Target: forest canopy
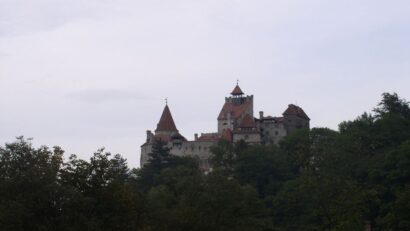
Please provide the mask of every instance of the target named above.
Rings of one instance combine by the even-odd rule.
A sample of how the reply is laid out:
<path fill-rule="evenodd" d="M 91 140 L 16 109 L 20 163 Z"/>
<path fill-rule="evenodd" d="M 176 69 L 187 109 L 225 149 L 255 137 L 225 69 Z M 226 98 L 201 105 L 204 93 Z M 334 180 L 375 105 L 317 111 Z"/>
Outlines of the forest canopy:
<path fill-rule="evenodd" d="M 341 122 L 337 131 L 326 128 L 315 128 L 294 132 L 282 140 L 278 146 L 251 145 L 241 142 L 234 144 L 223 142 L 212 148 L 213 171 L 204 174 L 199 168 L 195 158 L 171 156 L 164 143 L 156 143 L 150 156 L 151 161 L 139 169 L 130 169 L 125 159 L 120 155 L 113 155 L 103 149 L 97 150 L 89 160 L 83 160 L 74 155 L 64 160 L 62 148 L 42 146 L 36 149 L 29 140 L 21 137 L 0 147 L 0 230 L 26 231 L 31 230 L 108 230 L 160 231 L 197 230 L 289 231 L 300 230 L 362 230 L 365 225 L 372 226 L 372 230 L 410 230 L 410 103 L 393 93 L 384 93 L 381 100 L 372 112 L 365 113 L 350 121 Z"/>

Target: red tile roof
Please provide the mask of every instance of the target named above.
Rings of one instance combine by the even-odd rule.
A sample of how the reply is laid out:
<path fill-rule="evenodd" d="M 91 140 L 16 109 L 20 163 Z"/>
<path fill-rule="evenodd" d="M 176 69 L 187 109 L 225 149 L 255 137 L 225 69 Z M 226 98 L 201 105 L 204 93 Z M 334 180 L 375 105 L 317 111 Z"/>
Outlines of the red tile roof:
<path fill-rule="evenodd" d="M 231 114 L 232 119 L 237 119 L 251 106 L 251 102 L 250 101 L 246 101 L 245 103 L 238 105 L 237 105 L 233 103 L 226 102 L 223 107 L 218 117 L 218 121 L 219 120 L 227 119 L 227 113 L 231 113 L 232 111 L 232 116 Z"/>
<path fill-rule="evenodd" d="M 178 131 L 176 127 L 173 119 L 169 108 L 168 105 L 166 105 L 163 111 L 162 115 L 155 131 Z"/>
<path fill-rule="evenodd" d="M 238 126 L 241 128 L 256 128 L 256 124 L 253 118 L 249 114 L 247 115 L 243 118 L 242 123 Z"/>
<path fill-rule="evenodd" d="M 307 115 L 303 110 L 303 109 L 293 104 L 289 104 L 288 107 L 283 114 L 284 116 L 287 115 L 294 115 L 305 119 L 310 120 L 310 119 Z"/>
<path fill-rule="evenodd" d="M 218 141 L 220 137 L 219 138 L 219 134 L 215 133 L 211 133 L 209 134 L 202 134 L 198 139 L 198 141 Z"/>
<path fill-rule="evenodd" d="M 231 95 L 243 95 L 244 94 L 239 86 L 240 85 L 236 85 L 236 86 L 232 92 L 231 91 Z"/>

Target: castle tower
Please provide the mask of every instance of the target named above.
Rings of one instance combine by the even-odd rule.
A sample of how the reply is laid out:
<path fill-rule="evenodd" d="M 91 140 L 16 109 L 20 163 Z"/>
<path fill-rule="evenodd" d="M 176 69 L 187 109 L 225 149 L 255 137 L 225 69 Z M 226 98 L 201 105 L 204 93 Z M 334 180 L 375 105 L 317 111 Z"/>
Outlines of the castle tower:
<path fill-rule="evenodd" d="M 218 134 L 222 134 L 224 130 L 228 129 L 233 131 L 236 126 L 240 124 L 245 116 L 250 115 L 253 119 L 253 95 L 249 96 L 245 96 L 245 95 L 241 89 L 238 84 L 237 84 L 231 93 L 231 97 L 225 97 L 225 103 L 218 117 Z"/>
<path fill-rule="evenodd" d="M 178 132 L 170 110 L 167 104 L 166 105 L 163 111 L 155 132 L 159 134 L 159 133 L 166 134 L 171 133 Z"/>
<path fill-rule="evenodd" d="M 165 142 L 169 142 L 173 140 L 186 140 L 179 132 L 177 129 L 170 110 L 168 106 L 168 104 L 166 104 L 163 111 L 155 132 L 154 139 L 158 141 L 159 140 Z"/>
<path fill-rule="evenodd" d="M 298 106 L 293 104 L 289 104 L 288 107 L 283 113 L 284 122 L 286 127 L 287 133 L 288 134 L 298 129 L 309 129 L 310 127 L 310 119 L 301 107 Z"/>
<path fill-rule="evenodd" d="M 149 130 L 147 132 L 147 136 L 146 141 L 141 147 L 141 158 L 140 162 L 141 166 L 148 162 L 150 151 L 151 153 L 152 146 L 155 141 L 159 141 L 176 146 L 180 145 L 184 142 L 187 141 L 186 138 L 181 135 L 177 129 L 170 110 L 167 104 L 166 104 L 163 111 L 154 134 Z"/>

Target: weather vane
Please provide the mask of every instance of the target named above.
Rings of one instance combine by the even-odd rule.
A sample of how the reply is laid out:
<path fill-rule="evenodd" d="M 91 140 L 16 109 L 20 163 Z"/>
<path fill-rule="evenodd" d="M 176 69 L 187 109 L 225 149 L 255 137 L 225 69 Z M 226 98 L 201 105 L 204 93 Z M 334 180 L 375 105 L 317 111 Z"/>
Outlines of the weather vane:
<path fill-rule="evenodd" d="M 239 79 L 236 80 L 237 85 L 239 85 Z"/>
<path fill-rule="evenodd" d="M 167 106 L 168 103 L 168 98 L 165 98 L 165 102 Z"/>

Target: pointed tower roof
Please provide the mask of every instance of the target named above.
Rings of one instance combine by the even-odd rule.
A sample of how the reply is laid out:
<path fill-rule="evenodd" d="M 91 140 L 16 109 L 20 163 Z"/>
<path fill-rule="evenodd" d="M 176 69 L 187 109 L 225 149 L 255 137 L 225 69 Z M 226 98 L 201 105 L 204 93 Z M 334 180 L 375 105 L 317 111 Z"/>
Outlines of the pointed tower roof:
<path fill-rule="evenodd" d="M 238 84 L 237 84 L 234 89 L 231 93 L 231 95 L 237 96 L 242 95 L 244 94 L 242 90 L 241 89 Z"/>
<path fill-rule="evenodd" d="M 158 124 L 157 125 L 157 129 L 154 131 L 174 131 L 178 132 L 169 108 L 168 105 L 166 105 L 163 111 L 162 115 Z"/>

